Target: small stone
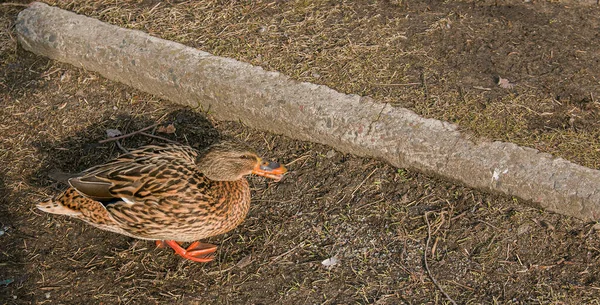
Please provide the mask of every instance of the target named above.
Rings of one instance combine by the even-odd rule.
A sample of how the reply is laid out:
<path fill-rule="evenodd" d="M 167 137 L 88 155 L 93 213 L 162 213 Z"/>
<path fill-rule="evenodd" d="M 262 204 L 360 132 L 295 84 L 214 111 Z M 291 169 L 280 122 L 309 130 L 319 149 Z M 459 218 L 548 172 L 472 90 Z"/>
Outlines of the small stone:
<path fill-rule="evenodd" d="M 517 230 L 517 235 L 521 235 L 527 233 L 529 231 L 530 227 L 530 225 L 528 224 L 524 224 L 520 226 L 519 227 Z"/>
<path fill-rule="evenodd" d="M 541 222 L 540 220 L 540 225 L 545 228 L 549 230 L 553 231 L 555 230 L 555 226 L 548 222 L 544 220 L 542 220 Z"/>
<path fill-rule="evenodd" d="M 48 299 L 51 297 L 51 293 L 50 292 L 46 292 L 48 293 L 45 293 L 45 298 Z"/>
<path fill-rule="evenodd" d="M 334 266 L 338 264 L 339 262 L 338 258 L 335 256 L 332 257 L 327 259 L 326 259 L 321 262 L 323 266 L 324 266 L 329 269 L 330 269 Z"/>
<path fill-rule="evenodd" d="M 249 265 L 253 262 L 252 257 L 252 255 L 248 255 L 240 260 L 235 266 L 241 269 Z"/>
<path fill-rule="evenodd" d="M 107 129 L 106 132 L 108 138 L 110 138 L 117 137 L 122 135 L 122 132 L 116 129 Z"/>
<path fill-rule="evenodd" d="M 326 154 L 326 158 L 330 158 L 329 159 L 333 158 L 336 154 L 335 150 L 329 150 Z"/>
<path fill-rule="evenodd" d="M 69 73 L 66 72 L 62 74 L 60 78 L 61 83 L 62 82 L 69 81 L 71 77 Z"/>

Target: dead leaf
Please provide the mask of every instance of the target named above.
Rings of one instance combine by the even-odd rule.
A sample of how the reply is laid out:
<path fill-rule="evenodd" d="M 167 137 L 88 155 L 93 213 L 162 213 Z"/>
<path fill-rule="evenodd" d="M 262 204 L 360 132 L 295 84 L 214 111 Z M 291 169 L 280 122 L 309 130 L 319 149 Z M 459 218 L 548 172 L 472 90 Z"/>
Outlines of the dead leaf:
<path fill-rule="evenodd" d="M 252 255 L 248 255 L 240 260 L 235 266 L 241 269 L 249 265 L 253 262 L 252 257 Z"/>
<path fill-rule="evenodd" d="M 170 124 L 166 126 L 160 126 L 157 128 L 157 132 L 162 133 L 172 134 L 173 133 L 177 130 L 176 129 L 173 124 Z"/>
<path fill-rule="evenodd" d="M 512 83 L 507 79 L 499 77 L 498 80 L 497 84 L 502 88 L 506 89 L 510 89 L 514 88 L 515 85 Z"/>
<path fill-rule="evenodd" d="M 106 132 L 108 138 L 110 138 L 117 137 L 122 135 L 122 132 L 116 129 L 107 129 Z"/>

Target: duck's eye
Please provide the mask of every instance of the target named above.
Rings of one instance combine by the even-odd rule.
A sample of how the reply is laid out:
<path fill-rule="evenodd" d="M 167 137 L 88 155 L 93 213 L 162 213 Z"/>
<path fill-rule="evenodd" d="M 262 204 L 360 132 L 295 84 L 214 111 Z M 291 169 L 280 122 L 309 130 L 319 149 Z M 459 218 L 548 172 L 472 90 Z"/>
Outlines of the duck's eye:
<path fill-rule="evenodd" d="M 243 155 L 239 158 L 247 160 L 251 159 L 255 159 L 256 158 L 250 155 Z"/>

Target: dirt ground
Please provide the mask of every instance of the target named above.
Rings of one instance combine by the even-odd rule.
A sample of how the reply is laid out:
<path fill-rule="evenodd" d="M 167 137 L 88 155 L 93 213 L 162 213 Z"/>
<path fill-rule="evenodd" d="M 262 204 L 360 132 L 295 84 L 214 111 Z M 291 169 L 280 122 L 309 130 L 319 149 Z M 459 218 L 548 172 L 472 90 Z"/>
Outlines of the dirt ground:
<path fill-rule="evenodd" d="M 340 153 L 327 147 L 253 130 L 237 123 L 215 121 L 206 115 L 182 108 L 88 72 L 26 52 L 17 46 L 13 25 L 21 5 L 0 5 L 0 304 L 298 304 L 450 304 L 449 298 L 460 304 L 600 304 L 600 235 L 590 223 L 540 210 L 516 198 L 483 192 L 407 169 L 398 169 L 379 161 Z M 561 1 L 371 1 L 229 1 L 165 2 L 145 1 L 84 1 L 60 2 L 62 7 L 126 27 L 140 29 L 157 36 L 181 42 L 218 55 L 229 56 L 348 93 L 372 96 L 381 101 L 409 108 L 425 116 L 452 121 L 476 137 L 509 141 L 545 151 L 593 168 L 600 168 L 599 116 L 598 110 L 600 55 L 597 51 L 600 7 Z M 183 260 L 166 249 L 155 249 L 154 243 L 105 232 L 66 217 L 46 215 L 33 208 L 35 203 L 57 193 L 65 187 L 47 177 L 54 168 L 73 173 L 117 156 L 120 150 L 113 143 L 99 144 L 110 127 L 131 133 L 158 121 L 175 125 L 176 134 L 156 134 L 199 148 L 226 137 L 246 141 L 263 155 L 286 164 L 291 172 L 279 183 L 251 176 L 254 203 L 245 222 L 232 232 L 209 240 L 219 246 L 215 262 L 201 264 Z M 122 142 L 128 149 L 162 140 L 137 135 Z M 493 78 L 503 77 L 516 85 L 511 88 L 499 88 Z M 325 268 L 322 261 L 336 257 L 338 264 Z"/>

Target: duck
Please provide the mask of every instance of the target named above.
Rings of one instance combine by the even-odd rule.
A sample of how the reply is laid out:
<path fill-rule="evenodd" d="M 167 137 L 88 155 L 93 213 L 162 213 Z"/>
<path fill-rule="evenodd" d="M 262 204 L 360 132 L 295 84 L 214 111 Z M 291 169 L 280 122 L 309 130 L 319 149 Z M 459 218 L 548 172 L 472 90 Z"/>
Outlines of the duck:
<path fill-rule="evenodd" d="M 67 180 L 69 187 L 56 197 L 37 204 L 38 209 L 51 214 L 65 215 L 79 219 L 97 228 L 139 239 L 155 241 L 158 247 L 170 247 L 183 258 L 197 262 L 211 262 L 218 246 L 199 241 L 232 230 L 242 223 L 249 211 L 251 194 L 246 176 L 252 174 L 279 181 L 288 170 L 277 162 L 263 160 L 256 152 L 243 143 L 231 141 L 223 141 L 199 151 L 185 145 L 168 143 L 143 146 L 122 155 L 104 164 L 98 165 L 72 176 Z M 181 243 L 192 243 L 185 249 Z"/>

